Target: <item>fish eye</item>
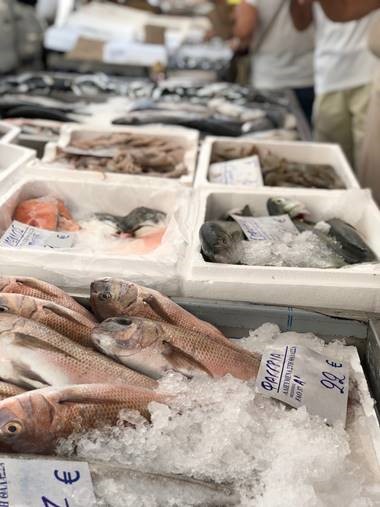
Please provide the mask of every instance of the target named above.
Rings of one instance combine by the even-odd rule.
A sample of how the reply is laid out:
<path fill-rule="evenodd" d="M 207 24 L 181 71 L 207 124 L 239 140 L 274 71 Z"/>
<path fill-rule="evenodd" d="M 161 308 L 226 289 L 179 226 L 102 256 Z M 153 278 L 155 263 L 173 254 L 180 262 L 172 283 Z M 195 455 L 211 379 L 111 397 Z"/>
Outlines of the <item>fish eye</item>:
<path fill-rule="evenodd" d="M 117 323 L 124 326 L 128 326 L 132 324 L 132 321 L 130 319 L 123 317 L 119 317 L 113 320 Z"/>
<path fill-rule="evenodd" d="M 109 292 L 104 292 L 100 293 L 98 297 L 100 301 L 106 301 L 112 298 L 112 294 Z"/>
<path fill-rule="evenodd" d="M 9 311 L 9 308 L 8 307 L 4 305 L 0 305 L 0 312 L 5 312 Z"/>
<path fill-rule="evenodd" d="M 4 428 L 6 434 L 9 435 L 15 435 L 21 432 L 23 428 L 21 423 L 20 423 L 17 421 L 10 421 L 12 422 L 7 423 Z"/>

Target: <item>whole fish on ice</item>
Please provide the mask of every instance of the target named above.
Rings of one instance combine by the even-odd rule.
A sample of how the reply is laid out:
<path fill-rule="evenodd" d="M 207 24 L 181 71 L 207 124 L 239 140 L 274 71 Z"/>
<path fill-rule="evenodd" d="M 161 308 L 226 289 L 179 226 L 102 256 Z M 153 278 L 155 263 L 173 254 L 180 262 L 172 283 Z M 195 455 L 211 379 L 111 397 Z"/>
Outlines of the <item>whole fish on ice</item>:
<path fill-rule="evenodd" d="M 100 350 L 124 364 L 153 378 L 159 378 L 172 369 L 190 377 L 202 371 L 213 377 L 221 377 L 229 374 L 243 380 L 255 379 L 259 369 L 261 357 L 236 346 L 225 344 L 222 340 L 170 324 L 133 317 L 116 317 L 106 320 L 95 328 L 92 335 L 94 343 Z"/>
<path fill-rule="evenodd" d="M 168 323 L 193 331 L 197 331 L 205 335 L 218 338 L 225 342 L 230 343 L 228 339 L 215 327 L 209 323 L 199 319 L 156 290 L 140 286 L 132 282 L 126 280 L 114 278 L 102 278 L 91 283 L 91 306 L 96 315 L 102 320 L 111 317 L 121 316 L 140 317 Z"/>
<path fill-rule="evenodd" d="M 165 403 L 165 397 L 147 389 L 130 385 L 88 384 L 83 384 L 33 390 L 0 402 L 0 449 L 4 452 L 31 453 L 45 454 L 54 452 L 59 439 L 67 437 L 74 432 L 85 431 L 93 428 L 116 424 L 121 409 L 138 410 L 144 417 L 149 418 L 149 403 L 154 402 Z"/>
<path fill-rule="evenodd" d="M 4 293 L 0 293 L 0 320 L 2 313 L 10 313 L 42 323 L 61 334 L 84 346 L 92 347 L 91 336 L 91 331 L 95 325 L 94 321 L 79 313 L 52 302 L 20 294 Z"/>
<path fill-rule="evenodd" d="M 25 388 L 38 388 L 53 385 L 61 385 L 85 383 L 93 383 L 132 384 L 149 388 L 155 386 L 155 382 L 151 379 L 129 369 L 86 347 L 82 346 L 63 336 L 44 325 L 37 322 L 10 314 L 3 314 L 0 319 L 0 378 Z"/>

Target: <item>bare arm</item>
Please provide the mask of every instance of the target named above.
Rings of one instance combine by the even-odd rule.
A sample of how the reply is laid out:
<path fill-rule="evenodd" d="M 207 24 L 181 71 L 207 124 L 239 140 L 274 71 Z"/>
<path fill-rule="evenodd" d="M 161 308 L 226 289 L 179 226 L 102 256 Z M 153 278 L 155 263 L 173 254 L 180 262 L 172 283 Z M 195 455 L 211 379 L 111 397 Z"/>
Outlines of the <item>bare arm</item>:
<path fill-rule="evenodd" d="M 302 31 L 306 30 L 312 24 L 313 20 L 312 2 L 308 1 L 301 2 L 298 0 L 291 0 L 290 11 L 294 26 L 297 30 Z"/>
<path fill-rule="evenodd" d="M 318 0 L 325 13 L 332 21 L 341 22 L 345 22 L 360 19 L 376 9 L 380 8 L 380 0 Z"/>
<path fill-rule="evenodd" d="M 233 32 L 234 36 L 243 41 L 247 41 L 252 39 L 254 33 L 257 27 L 258 17 L 257 8 L 243 1 L 235 7 L 235 20 Z"/>

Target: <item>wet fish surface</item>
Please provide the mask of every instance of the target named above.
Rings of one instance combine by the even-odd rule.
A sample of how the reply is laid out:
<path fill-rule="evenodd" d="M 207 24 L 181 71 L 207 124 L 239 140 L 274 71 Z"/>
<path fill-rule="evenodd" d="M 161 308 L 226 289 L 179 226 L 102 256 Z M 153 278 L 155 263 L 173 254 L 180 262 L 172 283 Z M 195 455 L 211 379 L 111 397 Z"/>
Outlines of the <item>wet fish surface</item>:
<path fill-rule="evenodd" d="M 34 297 L 11 293 L 0 293 L 0 320 L 3 313 L 8 313 L 13 314 L 42 323 L 59 333 L 84 346 L 92 347 L 91 336 L 91 332 L 96 323 L 91 319 L 89 319 L 84 315 L 53 302 L 40 299 Z"/>
<path fill-rule="evenodd" d="M 54 302 L 58 304 L 86 316 L 88 320 L 96 321 L 93 315 L 85 308 L 78 303 L 70 296 L 65 292 L 57 287 L 44 281 L 30 277 L 0 277 L 0 292 L 20 294 Z"/>
<path fill-rule="evenodd" d="M 148 378 L 117 363 L 98 353 L 80 345 L 63 336 L 44 325 L 37 322 L 10 314 L 3 314 L 0 319 L 0 378 L 25 388 L 38 388 L 47 386 L 86 383 L 132 384 L 149 388 L 155 386 L 155 382 Z"/>
<path fill-rule="evenodd" d="M 14 384 L 8 383 L 9 382 L 0 381 L 0 401 L 15 396 L 24 392 L 26 390 Z"/>
<path fill-rule="evenodd" d="M 261 357 L 236 346 L 229 346 L 219 339 L 166 323 L 133 317 L 117 317 L 106 320 L 95 328 L 92 335 L 94 343 L 100 350 L 112 357 L 116 358 L 124 364 L 153 378 L 161 378 L 168 370 L 173 370 L 189 376 L 202 372 L 214 377 L 220 377 L 229 374 L 243 380 L 247 380 L 256 378 L 260 364 Z"/>
<path fill-rule="evenodd" d="M 198 331 L 205 335 L 218 338 L 225 342 L 229 343 L 229 341 L 218 329 L 209 323 L 199 319 L 156 290 L 140 286 L 132 282 L 126 280 L 114 278 L 105 278 L 94 281 L 91 285 L 91 305 L 94 312 L 101 320 L 111 317 L 122 316 L 138 317 L 151 319 L 156 321 L 165 322 L 193 331 Z"/>
<path fill-rule="evenodd" d="M 59 439 L 70 436 L 74 432 L 84 431 L 107 425 L 115 425 L 122 409 L 138 410 L 144 417 L 149 418 L 148 404 L 153 401 L 165 404 L 165 397 L 152 391 L 130 385 L 86 384 L 61 387 L 39 389 L 25 393 L 19 395 L 0 402 L 0 449 L 4 452 L 33 453 L 44 454 L 54 452 Z"/>

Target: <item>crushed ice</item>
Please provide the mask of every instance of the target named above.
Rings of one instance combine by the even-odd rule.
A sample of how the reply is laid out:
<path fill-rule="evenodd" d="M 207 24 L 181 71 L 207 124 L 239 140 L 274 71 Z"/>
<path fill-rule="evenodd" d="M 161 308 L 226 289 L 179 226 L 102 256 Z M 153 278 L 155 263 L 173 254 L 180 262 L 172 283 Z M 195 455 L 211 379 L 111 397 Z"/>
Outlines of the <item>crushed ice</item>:
<path fill-rule="evenodd" d="M 92 431 L 84 435 L 74 435 L 60 444 L 59 453 L 67 455 L 75 454 L 84 459 L 95 462 L 101 461 L 131 468 L 147 473 L 178 474 L 215 484 L 231 486 L 238 496 L 221 500 L 216 493 L 209 498 L 202 496 L 202 491 L 195 485 L 164 484 L 164 479 L 141 481 L 119 477 L 96 476 L 94 483 L 101 505 L 116 507 L 130 505 L 135 507 L 228 505 L 264 507 L 335 507 L 339 505 L 353 507 L 367 507 L 380 505 L 380 486 L 369 457 L 373 450 L 366 432 L 361 404 L 354 404 L 345 429 L 341 426 L 329 427 L 318 417 L 310 416 L 304 408 L 297 410 L 287 408 L 282 404 L 254 393 L 254 383 L 243 382 L 229 376 L 218 380 L 203 377 L 188 379 L 173 373 L 167 375 L 160 383 L 159 391 L 177 394 L 170 408 L 155 402 L 151 404 L 152 422 L 148 423 L 137 413 L 125 411 L 121 414 L 121 422 L 117 427 Z M 329 356 L 344 359 L 349 357 L 350 349 L 337 341 L 327 345 L 313 334 L 281 333 L 278 327 L 272 324 L 265 324 L 239 342 L 246 348 L 260 352 L 273 340 L 290 341 L 306 345 Z M 123 426 L 123 421 L 132 422 L 135 428 Z"/>
<path fill-rule="evenodd" d="M 343 258 L 336 253 L 316 234 L 311 231 L 305 231 L 296 235 L 288 233 L 284 234 L 281 240 L 243 241 L 239 243 L 240 261 L 244 265 L 259 266 L 298 267 L 319 268 L 323 269 L 330 268 L 338 268 L 345 265 Z"/>

